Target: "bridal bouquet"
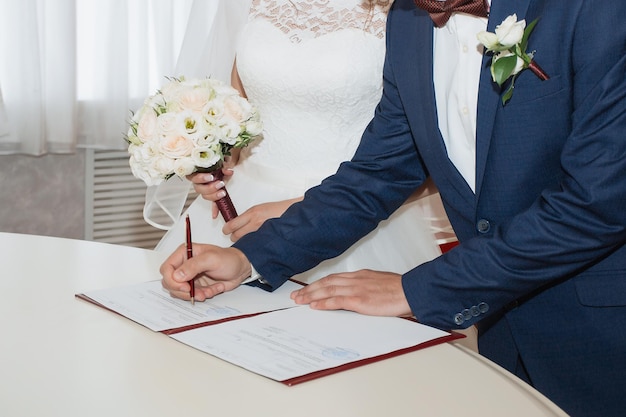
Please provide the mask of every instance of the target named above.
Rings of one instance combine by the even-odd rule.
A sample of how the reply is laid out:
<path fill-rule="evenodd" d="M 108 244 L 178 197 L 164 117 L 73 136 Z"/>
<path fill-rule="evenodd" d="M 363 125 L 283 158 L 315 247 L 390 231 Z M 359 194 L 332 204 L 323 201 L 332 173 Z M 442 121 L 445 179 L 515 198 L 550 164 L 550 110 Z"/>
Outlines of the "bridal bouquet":
<path fill-rule="evenodd" d="M 262 127 L 257 110 L 232 87 L 218 80 L 208 78 L 204 79 L 189 80 L 172 78 L 155 94 L 147 98 L 131 119 L 126 139 L 130 156 L 130 164 L 133 175 L 142 180 L 148 185 L 156 185 L 174 176 L 184 177 L 195 172 L 213 172 L 215 177 L 219 179 L 222 175 L 221 170 L 225 156 L 229 155 L 232 148 L 242 148 L 246 146 L 261 133 Z M 216 202 L 221 213 L 227 221 L 237 215 L 227 194 L 223 200 Z"/>

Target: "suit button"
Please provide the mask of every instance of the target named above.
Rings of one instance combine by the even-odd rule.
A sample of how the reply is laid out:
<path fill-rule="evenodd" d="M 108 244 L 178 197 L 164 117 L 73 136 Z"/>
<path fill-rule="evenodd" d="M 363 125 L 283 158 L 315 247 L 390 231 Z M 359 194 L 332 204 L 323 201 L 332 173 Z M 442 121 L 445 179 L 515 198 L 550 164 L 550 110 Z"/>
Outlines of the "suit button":
<path fill-rule="evenodd" d="M 472 315 L 469 309 L 464 309 L 461 313 L 463 317 L 464 320 L 470 320 L 472 317 Z"/>
<path fill-rule="evenodd" d="M 479 311 L 484 314 L 485 313 L 489 310 L 489 307 L 487 303 L 483 302 L 482 302 L 477 305 Z"/>
<path fill-rule="evenodd" d="M 490 223 L 488 220 L 484 219 L 480 219 L 477 223 L 477 228 L 478 232 L 483 233 L 487 233 L 490 229 Z"/>
<path fill-rule="evenodd" d="M 462 314 L 461 313 L 457 313 L 454 317 L 454 320 L 455 324 L 460 325 L 465 321 Z"/>
<path fill-rule="evenodd" d="M 480 315 L 480 312 L 478 307 L 476 306 L 472 306 L 470 309 L 470 311 L 473 317 L 476 317 Z"/>

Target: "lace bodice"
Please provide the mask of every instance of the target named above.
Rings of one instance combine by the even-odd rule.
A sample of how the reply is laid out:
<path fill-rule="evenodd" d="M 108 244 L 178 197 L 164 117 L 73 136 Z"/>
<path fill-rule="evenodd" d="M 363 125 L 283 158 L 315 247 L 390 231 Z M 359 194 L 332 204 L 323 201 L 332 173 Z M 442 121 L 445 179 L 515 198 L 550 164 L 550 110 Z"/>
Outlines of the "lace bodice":
<path fill-rule="evenodd" d="M 245 150 L 249 159 L 257 164 L 281 168 L 289 172 L 322 178 L 333 173 L 342 161 L 350 159 L 357 147 L 362 133 L 372 116 L 382 91 L 382 69 L 384 57 L 384 29 L 386 16 L 391 0 L 254 0 L 250 16 L 237 55 L 237 67 L 247 95 L 251 102 L 257 106 L 264 124 L 264 138 Z"/>
<path fill-rule="evenodd" d="M 266 19 L 285 34 L 294 42 L 324 35 L 341 29 L 352 28 L 359 29 L 383 39 L 386 22 L 386 15 L 391 4 L 392 0 L 263 0 L 253 0 L 250 17 L 251 19 L 260 18 Z"/>

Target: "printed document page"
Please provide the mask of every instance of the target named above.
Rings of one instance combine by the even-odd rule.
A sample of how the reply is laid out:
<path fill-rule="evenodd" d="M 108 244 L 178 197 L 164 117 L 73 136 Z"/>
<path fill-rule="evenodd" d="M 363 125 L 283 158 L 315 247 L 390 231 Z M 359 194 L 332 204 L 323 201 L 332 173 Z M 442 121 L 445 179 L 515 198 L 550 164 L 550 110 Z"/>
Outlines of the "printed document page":
<path fill-rule="evenodd" d="M 303 286 L 294 282 L 288 281 L 273 292 L 268 292 L 258 288 L 246 285 L 242 285 L 232 291 L 220 294 L 211 299 L 193 304 L 188 301 L 173 298 L 162 288 L 160 280 L 133 285 L 85 292 L 83 295 L 107 308 L 120 314 L 154 331 L 161 331 L 234 317 L 287 308 L 297 306 L 290 298 L 291 292 Z"/>
<path fill-rule="evenodd" d="M 256 373 L 278 381 L 283 381 L 320 371 L 386 354 L 450 335 L 449 333 L 402 318 L 368 316 L 346 311 L 327 311 L 313 310 L 306 306 L 297 307 L 181 332 L 171 336 L 176 340 Z"/>

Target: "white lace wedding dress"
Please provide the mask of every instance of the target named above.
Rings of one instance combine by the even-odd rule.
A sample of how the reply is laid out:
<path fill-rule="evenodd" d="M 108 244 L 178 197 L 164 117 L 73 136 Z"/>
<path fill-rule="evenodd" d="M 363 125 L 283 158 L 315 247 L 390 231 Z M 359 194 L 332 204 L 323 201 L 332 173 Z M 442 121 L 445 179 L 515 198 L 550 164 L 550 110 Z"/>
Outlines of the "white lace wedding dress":
<path fill-rule="evenodd" d="M 227 185 L 227 189 L 239 214 L 255 204 L 292 198 L 303 195 L 305 191 L 336 171 L 340 163 L 351 158 L 381 96 L 385 19 L 391 0 L 254 0 L 248 21 L 237 50 L 237 68 L 249 100 L 258 107 L 264 126 L 263 138 L 244 150 L 240 161 Z M 405 205 L 345 253 L 295 278 L 309 282 L 333 272 L 351 271 L 366 268 L 402 273 L 438 255 L 440 251 L 418 202 Z M 211 219 L 212 203 L 199 197 L 188 210 L 193 227 L 193 241 L 228 246 L 232 243 L 221 231 L 223 219 Z M 171 252 L 184 241 L 184 221 L 179 220 L 158 245 L 156 249 Z"/>

